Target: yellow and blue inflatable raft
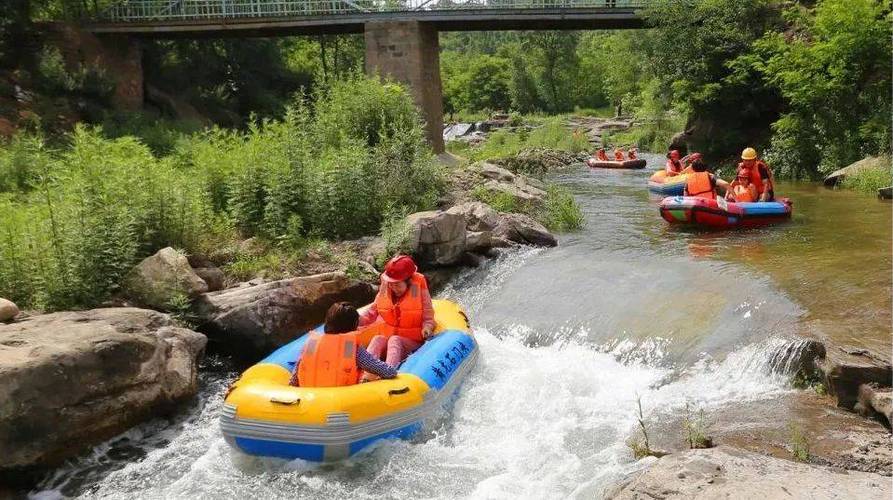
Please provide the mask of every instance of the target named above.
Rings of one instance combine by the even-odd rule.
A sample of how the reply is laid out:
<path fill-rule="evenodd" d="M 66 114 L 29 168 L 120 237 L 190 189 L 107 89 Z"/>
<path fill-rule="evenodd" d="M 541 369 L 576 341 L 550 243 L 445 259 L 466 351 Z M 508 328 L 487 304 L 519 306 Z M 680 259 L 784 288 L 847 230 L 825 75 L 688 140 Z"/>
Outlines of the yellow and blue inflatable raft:
<path fill-rule="evenodd" d="M 471 333 L 466 315 L 456 303 L 435 299 L 436 336 L 430 339 L 401 365 L 397 378 L 343 387 L 309 388 L 289 386 L 292 371 L 308 336 L 304 336 L 280 348 L 245 372 L 231 387 L 226 397 L 220 420 L 222 433 L 229 444 L 247 454 L 313 461 L 334 461 L 353 455 L 376 441 L 391 438 L 408 438 L 420 431 L 425 419 L 432 416 L 447 404 L 476 361 L 480 350 Z M 366 346 L 371 339 L 361 336 L 361 342 Z"/>

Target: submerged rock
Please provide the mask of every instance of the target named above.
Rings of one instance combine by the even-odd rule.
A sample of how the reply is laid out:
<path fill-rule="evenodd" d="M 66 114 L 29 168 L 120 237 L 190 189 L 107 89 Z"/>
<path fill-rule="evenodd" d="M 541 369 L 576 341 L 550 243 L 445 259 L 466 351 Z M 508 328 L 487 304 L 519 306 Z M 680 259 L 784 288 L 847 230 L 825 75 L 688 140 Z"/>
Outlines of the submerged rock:
<path fill-rule="evenodd" d="M 274 349 L 291 341 L 322 322 L 328 308 L 335 302 L 347 301 L 357 306 L 366 305 L 374 299 L 374 291 L 372 285 L 348 278 L 342 271 L 236 287 L 202 295 L 196 302 L 196 312 L 203 322 L 199 329 L 207 333 L 211 341 L 226 351 L 250 357 L 262 356 Z"/>
<path fill-rule="evenodd" d="M 4 322 L 9 321 L 16 317 L 20 312 L 20 311 L 16 304 L 9 300 L 0 297 L 0 322 Z"/>
<path fill-rule="evenodd" d="M 889 498 L 893 492 L 889 479 L 875 474 L 854 471 L 844 472 L 834 469 L 799 463 L 724 446 L 716 448 L 693 450 L 667 456 L 658 460 L 653 459 L 654 465 L 608 492 L 606 497 L 610 499 L 673 499 L 760 498 L 766 499 L 783 498 Z"/>
<path fill-rule="evenodd" d="M 193 298 L 209 290 L 206 282 L 196 274 L 190 265 L 186 256 L 170 247 L 166 247 L 139 263 L 132 271 L 127 279 L 125 286 L 128 296 L 140 304 L 159 310 L 169 310 L 171 302 L 178 296 Z"/>
<path fill-rule="evenodd" d="M 76 312 L 66 312 L 34 316 L 9 325 L 0 325 L 0 429 L 0 470 L 39 465 L 53 465 L 171 407 L 175 403 L 192 396 L 196 393 L 198 363 L 206 343 L 206 336 L 178 326 L 169 316 L 153 311 L 134 308 L 108 308 Z"/>

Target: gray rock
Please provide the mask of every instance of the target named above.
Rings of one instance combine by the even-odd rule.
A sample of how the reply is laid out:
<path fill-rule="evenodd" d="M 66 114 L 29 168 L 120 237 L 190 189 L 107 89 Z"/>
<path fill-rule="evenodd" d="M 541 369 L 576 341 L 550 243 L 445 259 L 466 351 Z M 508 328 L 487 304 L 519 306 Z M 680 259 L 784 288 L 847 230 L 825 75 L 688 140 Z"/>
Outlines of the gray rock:
<path fill-rule="evenodd" d="M 885 199 L 893 199 L 893 186 L 890 187 L 880 188 L 877 190 L 878 196 L 878 198 Z"/>
<path fill-rule="evenodd" d="M 499 182 L 513 183 L 516 177 L 514 173 L 506 169 L 488 162 L 480 162 L 477 166 L 482 176 L 486 178 L 495 180 Z"/>
<path fill-rule="evenodd" d="M 460 215 L 464 218 L 467 230 L 475 232 L 486 231 L 491 231 L 495 228 L 499 221 L 499 213 L 487 204 L 478 201 L 474 202 L 469 202 L 454 206 L 446 212 Z"/>
<path fill-rule="evenodd" d="M 890 157 L 867 157 L 831 173 L 824 180 L 824 185 L 828 187 L 832 187 L 836 185 L 848 175 L 852 175 L 859 171 L 864 169 L 885 168 L 889 171 L 891 167 Z"/>
<path fill-rule="evenodd" d="M 538 246 L 545 246 L 552 247 L 557 245 L 557 239 L 542 225 L 527 215 L 512 213 L 506 214 L 501 214 L 501 220 L 493 232 L 493 236 L 517 243 Z"/>
<path fill-rule="evenodd" d="M 818 367 L 824 375 L 829 393 L 837 398 L 838 406 L 849 409 L 853 409 L 858 400 L 859 387 L 864 384 L 874 383 L 884 386 L 889 386 L 893 377 L 893 370 L 887 354 L 874 353 L 863 349 L 842 347 L 838 346 L 829 350 L 825 358 L 819 362 Z"/>
<path fill-rule="evenodd" d="M 222 270 L 214 266 L 208 267 L 201 267 L 193 269 L 197 276 L 203 280 L 207 285 L 208 292 L 218 291 L 223 289 L 225 284 L 225 276 Z"/>
<path fill-rule="evenodd" d="M 756 499 L 794 498 L 811 499 L 852 498 L 889 498 L 893 492 L 889 479 L 876 474 L 852 471 L 842 472 L 829 468 L 799 463 L 724 446 L 718 448 L 691 450 L 657 459 L 647 459 L 654 465 L 608 491 L 606 495 L 607 499 L 704 499 L 727 498 Z"/>
<path fill-rule="evenodd" d="M 172 299 L 178 295 L 194 298 L 208 291 L 208 285 L 192 270 L 186 257 L 169 246 L 140 262 L 131 272 L 125 285 L 128 296 L 138 303 L 158 310 L 168 310 Z"/>
<path fill-rule="evenodd" d="M 417 259 L 420 264 L 430 264 L 438 266 L 455 264 L 459 262 L 466 248 L 466 236 L 465 221 L 462 215 L 441 211 L 428 211 L 415 213 L 408 216 L 406 220 L 409 235 L 407 243 L 411 252 Z"/>
<path fill-rule="evenodd" d="M 492 233 L 489 231 L 480 231 L 478 232 L 467 232 L 466 237 L 466 247 L 467 251 L 476 252 L 484 252 L 493 246 L 492 243 Z"/>
<path fill-rule="evenodd" d="M 0 322 L 6 322 L 11 320 L 17 316 L 20 312 L 20 311 L 16 304 L 9 300 L 0 297 Z"/>
<path fill-rule="evenodd" d="M 888 428 L 893 422 L 893 388 L 887 387 L 881 387 L 874 383 L 869 384 L 863 384 L 859 387 L 858 396 L 858 402 L 857 406 L 861 407 L 863 415 L 870 417 L 872 413 L 881 414 Z"/>
<path fill-rule="evenodd" d="M 53 465 L 107 439 L 195 394 L 197 387 L 198 363 L 206 343 L 206 336 L 177 326 L 169 316 L 154 311 L 132 308 L 106 308 L 77 312 L 66 312 L 35 316 L 7 325 L 0 325 L 0 419 L 0 470 L 38 465 Z"/>
<path fill-rule="evenodd" d="M 374 290 L 369 284 L 350 279 L 343 272 L 330 272 L 316 275 L 242 286 L 203 295 L 196 300 L 195 306 L 196 312 L 203 322 L 200 327 L 220 349 L 248 357 L 265 355 L 269 351 L 293 340 L 322 322 L 328 308 L 335 302 L 347 301 L 357 306 L 365 305 L 374 299 Z"/>

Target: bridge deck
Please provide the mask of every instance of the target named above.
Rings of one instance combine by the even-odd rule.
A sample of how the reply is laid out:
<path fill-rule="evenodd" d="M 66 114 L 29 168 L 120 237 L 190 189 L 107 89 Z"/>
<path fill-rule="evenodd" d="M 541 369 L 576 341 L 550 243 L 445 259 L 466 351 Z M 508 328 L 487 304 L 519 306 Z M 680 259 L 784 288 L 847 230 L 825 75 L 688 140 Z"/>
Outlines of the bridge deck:
<path fill-rule="evenodd" d="M 574 29 L 607 29 L 640 28 L 644 23 L 636 11 L 648 3 L 644 0 L 471 0 L 461 3 L 439 0 L 408 0 L 400 2 L 373 0 L 126 0 L 114 6 L 100 20 L 84 24 L 85 29 L 98 34 L 116 33 L 147 37 L 246 36 L 270 36 L 292 34 L 333 33 L 363 33 L 365 23 L 379 21 L 421 21 L 430 23 L 441 31 Z"/>

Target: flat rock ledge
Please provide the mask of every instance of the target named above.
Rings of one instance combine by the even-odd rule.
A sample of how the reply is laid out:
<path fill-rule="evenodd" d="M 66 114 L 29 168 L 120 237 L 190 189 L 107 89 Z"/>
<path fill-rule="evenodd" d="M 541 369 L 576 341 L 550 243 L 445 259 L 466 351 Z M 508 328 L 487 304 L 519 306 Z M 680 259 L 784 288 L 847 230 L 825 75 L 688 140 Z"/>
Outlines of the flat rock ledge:
<path fill-rule="evenodd" d="M 192 397 L 197 389 L 198 363 L 206 343 L 205 335 L 180 327 L 166 314 L 137 308 L 108 308 L 76 312 L 64 312 L 35 316 L 0 327 L 0 427 L 0 474 L 31 467 L 54 465 L 129 428 L 138 423 L 175 407 L 176 403 Z"/>
<path fill-rule="evenodd" d="M 890 478 L 870 473 L 845 471 L 784 460 L 725 446 L 710 449 L 691 450 L 657 459 L 649 458 L 654 463 L 649 468 L 607 492 L 607 499 L 704 499 L 727 498 L 756 499 L 814 499 L 891 498 L 893 491 Z"/>

